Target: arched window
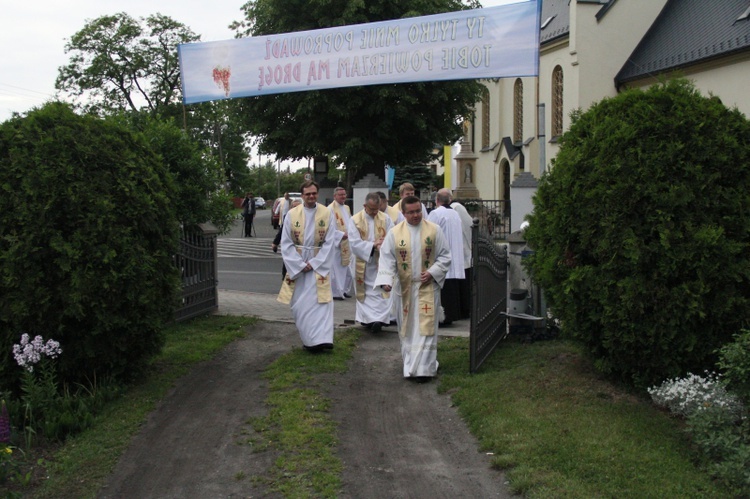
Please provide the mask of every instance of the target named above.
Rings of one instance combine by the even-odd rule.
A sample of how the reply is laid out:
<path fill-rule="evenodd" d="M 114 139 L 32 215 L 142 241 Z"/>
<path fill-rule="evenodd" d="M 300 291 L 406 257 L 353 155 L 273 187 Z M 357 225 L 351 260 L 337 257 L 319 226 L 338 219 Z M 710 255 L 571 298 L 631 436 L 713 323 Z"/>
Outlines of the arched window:
<path fill-rule="evenodd" d="M 523 82 L 519 77 L 515 82 L 514 87 L 514 102 L 513 141 L 517 144 L 523 141 Z"/>
<path fill-rule="evenodd" d="M 481 146 L 483 150 L 489 148 L 490 142 L 490 96 L 488 88 L 483 86 L 482 97 L 482 129 Z"/>
<path fill-rule="evenodd" d="M 559 65 L 554 68 L 552 75 L 552 114 L 551 133 L 553 139 L 562 135 L 563 131 L 563 74 L 562 69 Z"/>

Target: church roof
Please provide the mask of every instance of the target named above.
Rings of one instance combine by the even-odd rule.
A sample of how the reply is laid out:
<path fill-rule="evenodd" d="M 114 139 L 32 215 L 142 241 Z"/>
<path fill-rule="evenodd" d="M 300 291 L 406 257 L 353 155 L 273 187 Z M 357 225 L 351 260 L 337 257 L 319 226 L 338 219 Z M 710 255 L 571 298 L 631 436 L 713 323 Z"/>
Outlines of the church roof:
<path fill-rule="evenodd" d="M 568 35 L 570 30 L 570 23 L 569 0 L 543 0 L 541 16 L 540 44 L 547 43 Z"/>
<path fill-rule="evenodd" d="M 750 50 L 750 0 L 668 0 L 658 17 L 615 78 L 616 86 L 651 75 L 677 70 L 702 62 L 736 53 Z"/>

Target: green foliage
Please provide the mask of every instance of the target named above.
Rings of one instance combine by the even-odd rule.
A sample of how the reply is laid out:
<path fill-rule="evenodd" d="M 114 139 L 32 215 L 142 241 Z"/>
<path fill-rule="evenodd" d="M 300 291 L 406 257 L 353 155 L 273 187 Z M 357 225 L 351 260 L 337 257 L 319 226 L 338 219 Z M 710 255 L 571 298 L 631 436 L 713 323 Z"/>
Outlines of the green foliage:
<path fill-rule="evenodd" d="M 66 46 L 66 52 L 71 54 L 69 64 L 59 69 L 56 88 L 81 101 L 85 110 L 109 116 L 127 111 L 146 114 L 174 120 L 183 124 L 190 137 L 207 148 L 204 170 L 214 171 L 214 163 L 224 172 L 205 193 L 214 192 L 220 186 L 237 195 L 242 191 L 241 186 L 247 177 L 248 152 L 242 122 L 228 102 L 209 102 L 191 106 L 187 111 L 180 103 L 179 69 L 177 51 L 178 44 L 198 41 L 200 37 L 182 24 L 166 16 L 158 14 L 136 20 L 123 12 L 89 20 L 82 29 L 73 35 Z M 184 144 L 185 139 L 178 139 L 172 152 L 175 158 L 169 168 L 176 166 L 180 154 L 187 153 L 183 163 L 195 162 L 194 149 Z M 171 149 L 171 143 L 159 144 L 159 152 L 163 153 Z M 204 187 L 202 182 L 194 182 L 194 190 Z M 222 227 L 225 222 L 212 219 L 215 225 Z M 202 198 L 215 200 L 216 196 L 209 195 Z M 216 206 L 212 206 L 210 212 L 217 212 Z M 207 217 L 197 221 L 206 222 Z"/>
<path fill-rule="evenodd" d="M 716 365 L 721 369 L 729 389 L 738 395 L 743 401 L 746 407 L 750 407 L 750 330 L 745 329 L 738 333 L 734 337 L 734 341 L 728 343 L 722 346 L 719 352 L 719 360 Z"/>
<path fill-rule="evenodd" d="M 211 158 L 223 169 L 224 173 L 223 179 L 226 183 L 227 190 L 230 195 L 243 197 L 249 182 L 249 172 L 248 167 L 249 155 L 244 124 L 230 101 L 215 101 L 196 104 L 187 107 L 180 105 L 171 105 L 159 110 L 159 115 L 171 117 L 178 123 L 185 122 L 185 127 L 191 136 L 209 149 Z"/>
<path fill-rule="evenodd" d="M 54 372 L 43 365 L 32 373 L 24 371 L 22 381 L 20 399 L 11 401 L 9 408 L 14 426 L 20 429 L 23 434 L 26 448 L 38 443 L 38 439 L 54 441 L 63 441 L 68 437 L 90 428 L 94 423 L 96 417 L 108 403 L 122 395 L 122 390 L 117 383 L 99 383 L 75 384 L 73 388 L 67 387 L 61 389 Z"/>
<path fill-rule="evenodd" d="M 645 387 L 671 377 L 712 368 L 716 350 L 739 330 L 750 314 L 750 123 L 739 111 L 726 109 L 718 99 L 702 97 L 686 80 L 676 80 L 644 90 L 630 90 L 592 106 L 587 112 L 575 116 L 570 130 L 564 135 L 552 171 L 541 180 L 525 235 L 536 253 L 526 260 L 535 279 L 541 284 L 566 333 L 581 341 L 596 360 L 598 368 L 625 381 Z"/>
<path fill-rule="evenodd" d="M 688 418 L 687 430 L 701 454 L 707 468 L 717 480 L 731 491 L 733 497 L 750 497 L 750 421 L 747 417 L 739 421 L 728 411 L 717 406 L 698 411 Z"/>
<path fill-rule="evenodd" d="M 252 191 L 256 197 L 260 196 L 264 198 L 268 204 L 268 208 L 271 208 L 273 201 L 278 197 L 282 197 L 285 192 L 299 192 L 301 184 L 304 182 L 304 176 L 308 170 L 299 170 L 295 172 L 291 172 L 284 168 L 279 172 L 277 165 L 268 160 L 265 164 L 251 167 L 248 182 L 247 180 L 245 191 Z"/>
<path fill-rule="evenodd" d="M 462 135 L 459 118 L 472 116 L 474 103 L 479 100 L 481 85 L 473 80 L 433 82 L 355 87 L 262 96 L 236 100 L 235 104 L 245 116 L 249 131 L 258 138 L 261 153 L 274 152 L 278 157 L 296 159 L 326 155 L 334 157 L 350 171 L 371 171 L 382 176 L 384 164 L 400 165 L 424 162 L 436 144 L 450 144 Z M 459 0 L 372 0 L 342 3 L 332 0 L 322 0 L 315 3 L 284 0 L 259 0 L 246 2 L 242 8 L 246 18 L 232 26 L 240 36 L 256 36 L 382 21 L 462 10 L 468 7 Z"/>
<path fill-rule="evenodd" d="M 396 192 L 401 184 L 407 182 L 413 184 L 417 192 L 422 191 L 426 192 L 431 186 L 437 186 L 437 180 L 431 168 L 425 165 L 406 165 L 402 166 L 397 166 L 394 177 L 393 188 Z"/>
<path fill-rule="evenodd" d="M 173 200 L 176 192 L 171 174 L 145 141 L 118 122 L 77 115 L 66 105 L 53 103 L 0 124 L 0 387 L 13 387 L 20 372 L 11 355 L 11 346 L 26 332 L 56 338 L 66 349 L 58 364 L 62 383 L 84 379 L 94 373 L 125 377 L 134 373 L 149 356 L 157 353 L 162 344 L 161 324 L 172 319 L 178 281 L 172 257 L 177 246 L 178 226 Z"/>
<path fill-rule="evenodd" d="M 72 36 L 65 47 L 66 53 L 72 53 L 69 64 L 60 68 L 55 87 L 74 97 L 84 97 L 86 110 L 108 113 L 117 110 L 137 110 L 144 106 L 153 111 L 178 100 L 180 95 L 179 66 L 177 52 L 177 44 L 197 41 L 201 38 L 185 26 L 164 15 L 156 14 L 137 20 L 122 12 L 89 20 L 83 28 Z"/>
<path fill-rule="evenodd" d="M 142 133 L 151 149 L 158 154 L 174 181 L 175 189 L 171 203 L 179 221 L 184 227 L 190 227 L 203 222 L 211 222 L 222 232 L 229 230 L 232 222 L 232 200 L 223 188 L 224 172 L 215 159 L 208 155 L 206 150 L 197 141 L 193 140 L 171 120 L 164 120 L 140 113 L 134 113 L 116 119 L 124 119 L 127 125 Z"/>

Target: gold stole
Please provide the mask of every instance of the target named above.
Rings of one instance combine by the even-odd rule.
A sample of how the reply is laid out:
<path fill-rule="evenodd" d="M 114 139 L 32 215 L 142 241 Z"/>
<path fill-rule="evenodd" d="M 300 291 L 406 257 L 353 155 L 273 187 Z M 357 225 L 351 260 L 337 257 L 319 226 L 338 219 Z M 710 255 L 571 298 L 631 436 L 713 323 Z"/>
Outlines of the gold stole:
<path fill-rule="evenodd" d="M 401 285 L 402 299 L 402 319 L 401 336 L 406 336 L 407 321 L 411 305 L 411 286 L 413 278 L 412 263 L 412 253 L 411 234 L 405 220 L 393 228 L 399 281 Z M 420 284 L 418 295 L 419 319 L 420 317 L 419 329 L 422 336 L 434 336 L 435 315 L 434 304 L 434 288 L 431 281 L 428 285 Z M 435 243 L 438 226 L 430 222 L 422 220 L 420 236 L 421 242 L 421 266 L 420 273 L 427 270 L 434 264 L 436 255 Z"/>
<path fill-rule="evenodd" d="M 298 254 L 302 254 L 302 247 L 304 242 L 305 228 L 305 214 L 304 205 L 300 205 L 290 211 L 287 215 L 290 219 L 291 224 L 292 240 L 297 247 Z M 329 209 L 321 204 L 317 204 L 316 212 L 314 217 L 315 229 L 314 242 L 315 250 L 314 255 L 317 255 L 320 249 L 324 243 L 330 217 L 330 213 Z M 330 280 L 327 276 L 322 276 L 315 271 L 318 303 L 329 303 L 332 299 L 332 294 Z M 287 273 L 280 290 L 277 300 L 282 303 L 289 304 L 293 296 L 294 291 L 295 281 L 291 279 Z"/>
<path fill-rule="evenodd" d="M 355 271 L 356 289 L 356 298 L 360 303 L 364 302 L 365 296 L 365 284 L 364 277 L 367 261 L 356 257 Z M 362 240 L 369 240 L 368 231 L 369 233 L 369 225 L 365 217 L 365 211 L 363 210 L 353 216 L 353 222 L 358 230 Z M 386 218 L 384 213 L 379 212 L 374 219 L 375 233 L 375 239 L 386 236 Z M 374 265 L 378 266 L 380 253 L 377 249 L 374 255 Z M 384 298 L 388 298 L 388 293 L 382 292 Z"/>
<path fill-rule="evenodd" d="M 335 218 L 337 229 L 345 233 L 349 232 L 341 212 L 341 206 L 338 202 L 334 201 L 327 207 L 333 211 Z M 341 265 L 347 267 L 350 263 L 351 252 L 348 239 L 346 239 L 341 241 L 340 245 L 341 261 Z M 345 204 L 344 207 L 348 212 L 349 208 Z"/>
<path fill-rule="evenodd" d="M 398 211 L 402 211 L 401 208 L 402 200 L 400 200 L 395 204 L 393 205 L 393 209 L 394 208 Z"/>
<path fill-rule="evenodd" d="M 398 222 L 398 215 L 400 212 L 400 210 L 394 206 L 387 206 L 386 211 L 385 213 L 390 217 L 394 225 L 395 226 Z"/>

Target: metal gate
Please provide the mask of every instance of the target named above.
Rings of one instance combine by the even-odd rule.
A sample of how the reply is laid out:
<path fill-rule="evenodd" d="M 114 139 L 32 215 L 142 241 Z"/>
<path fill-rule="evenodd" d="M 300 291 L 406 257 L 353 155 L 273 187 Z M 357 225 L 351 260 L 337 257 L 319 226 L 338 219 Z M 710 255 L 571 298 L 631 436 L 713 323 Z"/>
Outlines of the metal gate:
<path fill-rule="evenodd" d="M 480 229 L 476 218 L 472 230 L 472 258 L 473 266 L 471 287 L 472 291 L 470 340 L 470 372 L 475 373 L 501 340 L 507 335 L 507 322 L 506 318 L 507 298 L 508 258 L 507 248 L 496 245 L 491 236 Z"/>
<path fill-rule="evenodd" d="M 181 301 L 175 313 L 175 320 L 178 322 L 201 315 L 210 313 L 218 309 L 217 272 L 217 239 L 218 231 L 210 224 L 200 224 L 196 228 L 189 230 L 183 230 L 180 239 L 179 251 L 175 256 L 175 263 L 181 274 L 182 286 Z"/>

